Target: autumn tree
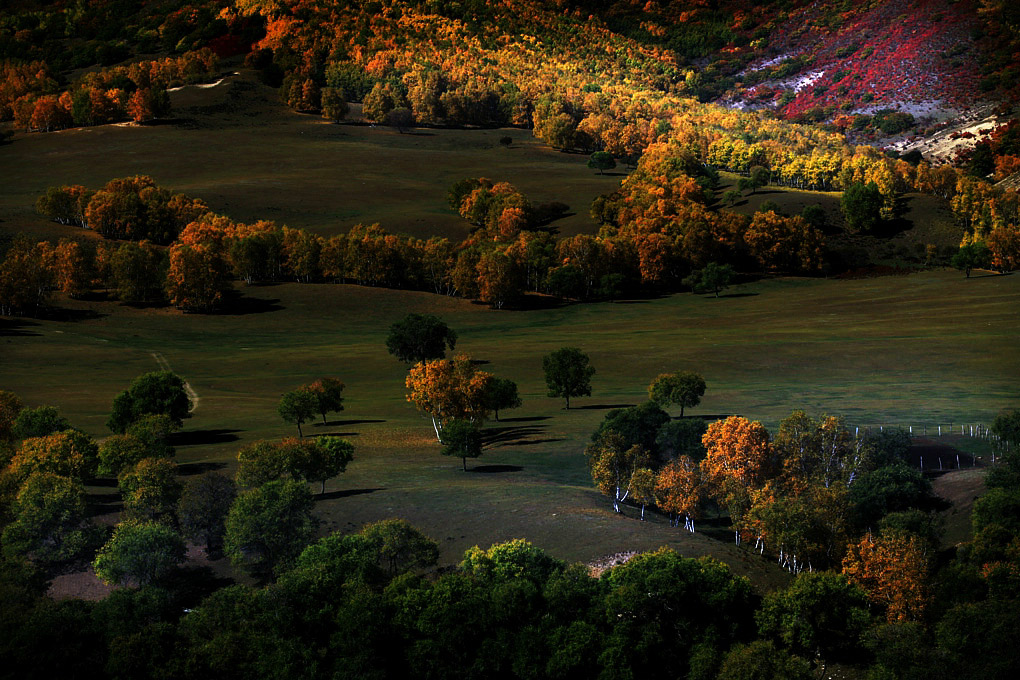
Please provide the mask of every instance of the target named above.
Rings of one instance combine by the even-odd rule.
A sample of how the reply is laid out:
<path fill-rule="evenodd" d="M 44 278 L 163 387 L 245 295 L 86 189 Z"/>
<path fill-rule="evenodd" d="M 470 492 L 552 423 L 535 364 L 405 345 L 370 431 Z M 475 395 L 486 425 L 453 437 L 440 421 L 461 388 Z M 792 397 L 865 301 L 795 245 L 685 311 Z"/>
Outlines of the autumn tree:
<path fill-rule="evenodd" d="M 133 435 L 125 433 L 110 436 L 101 442 L 98 449 L 99 465 L 98 470 L 101 474 L 118 478 L 122 471 L 132 468 L 143 459 L 152 455 L 142 440 Z"/>
<path fill-rule="evenodd" d="M 343 90 L 338 88 L 330 87 L 324 87 L 321 92 L 321 99 L 322 117 L 333 122 L 338 123 L 344 119 L 349 111 L 349 106 Z"/>
<path fill-rule="evenodd" d="M 678 404 L 681 408 L 681 418 L 683 417 L 685 408 L 697 406 L 705 392 L 706 384 L 702 376 L 689 370 L 670 374 L 660 374 L 648 387 L 649 399 L 664 408 Z"/>
<path fill-rule="evenodd" d="M 279 415 L 285 422 L 295 424 L 299 432 L 299 436 L 303 436 L 301 425 L 313 419 L 318 407 L 318 400 L 315 394 L 304 388 L 299 388 L 283 394 L 277 408 Z"/>
<path fill-rule="evenodd" d="M 177 509 L 177 514 L 183 535 L 196 543 L 205 543 L 207 554 L 222 545 L 227 514 L 236 497 L 236 486 L 230 478 L 220 473 L 212 473 L 191 479 L 185 483 Z"/>
<path fill-rule="evenodd" d="M 640 520 L 644 522 L 645 509 L 647 505 L 651 505 L 655 503 L 656 499 L 654 491 L 656 480 L 656 473 L 649 467 L 638 467 L 632 474 L 629 486 L 632 501 L 641 506 Z"/>
<path fill-rule="evenodd" d="M 165 249 L 159 248 L 147 241 L 124 243 L 115 249 L 109 259 L 109 265 L 112 285 L 119 300 L 130 302 L 156 302 L 163 301 L 167 274 L 168 262 Z"/>
<path fill-rule="evenodd" d="M 166 278 L 166 292 L 170 303 L 179 308 L 190 311 L 212 312 L 222 300 L 229 287 L 228 267 L 224 256 L 210 245 L 202 244 L 187 245 L 178 243 L 170 247 L 168 254 L 168 266 Z"/>
<path fill-rule="evenodd" d="M 411 313 L 402 320 L 391 325 L 386 344 L 389 353 L 408 364 L 414 364 L 435 359 L 443 359 L 447 348 L 452 351 L 456 345 L 457 334 L 436 316 Z"/>
<path fill-rule="evenodd" d="M 889 622 L 916 620 L 921 619 L 928 601 L 927 579 L 929 564 L 919 537 L 897 532 L 884 535 L 875 536 L 869 533 L 862 538 L 859 543 L 850 545 L 843 561 L 842 572 L 850 582 L 860 586 L 872 602 L 882 607 Z"/>
<path fill-rule="evenodd" d="M 168 575 L 185 560 L 186 548 L 184 541 L 173 528 L 165 524 L 155 522 L 141 523 L 128 521 L 117 525 L 112 536 L 96 555 L 93 565 L 94 572 L 103 582 L 114 585 L 130 582 L 143 586 L 155 583 Z"/>
<path fill-rule="evenodd" d="M 727 507 L 734 525 L 738 525 L 742 516 L 750 506 L 750 492 L 763 486 L 768 478 L 775 474 L 777 467 L 771 445 L 769 433 L 761 423 L 737 416 L 731 416 L 724 420 L 717 421 L 709 425 L 703 438 L 703 442 L 706 449 L 706 457 L 700 464 L 707 489 Z"/>
<path fill-rule="evenodd" d="M 543 358 L 543 368 L 548 389 L 548 397 L 563 397 L 565 401 L 565 406 L 569 411 L 570 397 L 591 396 L 591 379 L 596 371 L 589 363 L 589 357 L 577 348 L 571 347 L 564 347 Z"/>
<path fill-rule="evenodd" d="M 443 441 L 442 431 L 445 425 L 452 419 L 466 420 L 477 423 L 485 419 L 489 411 L 485 398 L 486 385 L 491 378 L 489 374 L 475 370 L 469 357 L 461 355 L 451 360 L 437 359 L 419 363 L 412 367 L 404 383 L 408 390 L 407 399 L 431 418 L 438 440 Z"/>
<path fill-rule="evenodd" d="M 692 533 L 695 529 L 695 520 L 700 517 L 705 494 L 700 468 L 696 462 L 688 456 L 682 455 L 659 470 L 654 482 L 654 494 L 657 506 L 664 511 L 670 513 L 672 525 L 679 526 L 679 518 L 683 515 L 685 528 Z"/>
<path fill-rule="evenodd" d="M 22 481 L 34 472 L 48 472 L 82 482 L 89 480 L 95 476 L 98 465 L 98 448 L 94 440 L 84 433 L 74 430 L 68 430 L 41 437 L 29 438 L 22 442 L 4 473 Z"/>
<path fill-rule="evenodd" d="M 147 415 L 167 415 L 174 426 L 179 426 L 188 415 L 192 407 L 192 401 L 186 389 L 183 379 L 169 371 L 158 371 L 144 374 L 134 379 L 128 389 L 121 392 L 114 398 L 111 414 L 107 421 L 107 427 L 117 433 L 124 433 L 130 425 L 140 418 Z"/>

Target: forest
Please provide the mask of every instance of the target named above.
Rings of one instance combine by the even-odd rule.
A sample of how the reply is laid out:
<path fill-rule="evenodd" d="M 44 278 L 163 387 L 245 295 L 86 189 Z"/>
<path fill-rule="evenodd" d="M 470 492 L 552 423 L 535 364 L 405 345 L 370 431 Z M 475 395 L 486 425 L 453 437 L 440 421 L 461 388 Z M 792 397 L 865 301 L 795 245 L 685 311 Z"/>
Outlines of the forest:
<path fill-rule="evenodd" d="M 1004 0 L 685 2 L 478 0 L 162 0 L 140 3 L 13 0 L 0 17 L 0 235 L 0 549 L 3 677 L 166 678 L 188 677 L 657 678 L 1014 678 L 1020 620 L 1020 413 L 1015 381 L 1020 226 L 1019 11 Z"/>

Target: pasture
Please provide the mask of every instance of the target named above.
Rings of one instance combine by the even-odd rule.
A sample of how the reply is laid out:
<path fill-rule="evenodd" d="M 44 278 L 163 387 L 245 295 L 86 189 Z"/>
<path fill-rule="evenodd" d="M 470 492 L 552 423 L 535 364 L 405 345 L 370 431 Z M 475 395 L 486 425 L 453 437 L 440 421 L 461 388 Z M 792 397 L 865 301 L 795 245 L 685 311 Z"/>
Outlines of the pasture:
<path fill-rule="evenodd" d="M 342 285 L 290 284 L 241 288 L 245 303 L 233 315 L 186 315 L 169 309 L 137 308 L 106 301 L 63 301 L 67 319 L 2 321 L 0 383 L 32 405 L 57 404 L 73 423 L 100 437 L 114 395 L 138 374 L 157 369 L 156 351 L 194 387 L 202 402 L 179 436 L 178 459 L 185 474 L 234 467 L 237 449 L 253 440 L 296 435 L 275 413 L 281 393 L 322 376 L 337 376 L 346 382 L 346 410 L 305 433 L 344 435 L 356 445 L 356 459 L 345 475 L 330 482 L 318 508 L 327 529 L 353 529 L 369 521 L 399 515 L 420 526 L 442 543 L 442 561 L 455 562 L 467 547 L 522 536 L 566 560 L 588 560 L 611 553 L 673 545 L 685 555 L 714 554 L 766 586 L 785 578 L 769 561 L 734 547 L 720 529 L 689 535 L 657 516 L 641 524 L 633 508 L 620 518 L 591 485 L 581 450 L 608 408 L 643 402 L 647 383 L 660 372 L 689 368 L 703 373 L 709 386 L 703 402 L 690 415 L 742 414 L 773 427 L 793 410 L 844 415 L 850 423 L 989 422 L 1000 408 L 1015 402 L 1020 360 L 1014 345 L 1020 329 L 1020 279 L 1012 275 L 965 278 L 953 271 L 849 281 L 776 279 L 739 286 L 718 299 L 687 294 L 614 303 L 551 306 L 523 311 L 495 311 L 467 301 L 421 293 Z M 465 475 L 458 459 L 441 457 L 430 424 L 404 399 L 405 366 L 385 352 L 388 325 L 411 311 L 437 314 L 460 333 L 457 349 L 487 363 L 480 368 L 518 382 L 525 405 L 487 424 L 490 445 Z M 591 398 L 578 398 L 569 412 L 545 393 L 540 357 L 564 345 L 580 346 L 597 369 Z"/>

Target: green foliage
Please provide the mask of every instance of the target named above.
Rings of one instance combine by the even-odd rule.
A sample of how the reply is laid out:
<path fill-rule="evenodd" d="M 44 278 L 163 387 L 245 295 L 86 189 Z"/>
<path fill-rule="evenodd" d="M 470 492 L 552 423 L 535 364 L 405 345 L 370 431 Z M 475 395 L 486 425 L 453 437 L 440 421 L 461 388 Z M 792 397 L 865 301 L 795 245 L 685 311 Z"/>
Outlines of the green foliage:
<path fill-rule="evenodd" d="M 225 552 L 235 566 L 254 574 L 266 574 L 291 562 L 309 542 L 314 533 L 316 522 L 312 515 L 313 500 L 305 484 L 291 480 L 279 480 L 270 482 L 240 494 L 231 507 L 225 523 Z"/>
<path fill-rule="evenodd" d="M 225 529 L 225 519 L 237 495 L 235 482 L 221 473 L 210 473 L 185 482 L 177 509 L 177 514 L 183 536 L 197 543 L 205 543 L 207 553 L 222 546 Z"/>
<path fill-rule="evenodd" d="M 757 640 L 747 645 L 739 644 L 733 647 L 722 661 L 716 680 L 811 680 L 814 676 L 811 672 L 810 664 L 803 658 L 790 654 L 782 649 L 777 649 L 770 640 Z"/>
<path fill-rule="evenodd" d="M 107 422 L 107 427 L 116 433 L 123 433 L 142 416 L 151 415 L 166 415 L 175 426 L 180 426 L 184 418 L 188 417 L 192 405 L 191 400 L 184 387 L 184 381 L 177 375 L 169 371 L 158 371 L 144 374 L 135 379 L 128 388 L 115 397 L 111 414 Z"/>
<path fill-rule="evenodd" d="M 41 437 L 30 438 L 23 441 L 11 463 L 7 472 L 22 480 L 34 471 L 48 472 L 82 481 L 88 480 L 95 476 L 98 466 L 98 448 L 94 440 L 86 434 L 76 430 L 69 430 Z"/>
<path fill-rule="evenodd" d="M 492 545 L 487 551 L 475 546 L 467 551 L 460 565 L 460 569 L 481 579 L 498 580 L 527 579 L 537 583 L 547 582 L 551 575 L 564 569 L 565 565 L 560 561 L 548 556 L 545 552 L 523 539 L 515 539 L 511 541 Z"/>
<path fill-rule="evenodd" d="M 157 582 L 171 573 L 185 558 L 185 545 L 183 540 L 173 528 L 161 523 L 124 522 L 118 525 L 109 541 L 100 549 L 92 565 L 96 574 L 103 582 L 111 584 L 136 583 L 143 586 Z"/>
<path fill-rule="evenodd" d="M 322 415 L 324 426 L 326 423 L 326 414 L 330 412 L 338 412 L 343 411 L 343 391 L 345 387 L 344 383 L 337 378 L 325 377 L 319 379 L 307 386 L 307 390 L 315 396 L 317 404 L 316 410 Z"/>
<path fill-rule="evenodd" d="M 99 444 L 98 453 L 99 461 L 98 472 L 106 476 L 119 477 L 122 472 L 132 468 L 143 459 L 150 457 L 150 452 L 140 438 L 129 434 L 111 435 Z"/>
<path fill-rule="evenodd" d="M 378 561 L 391 577 L 414 570 L 426 569 L 435 566 L 439 556 L 439 547 L 437 543 L 405 520 L 399 519 L 389 519 L 366 525 L 359 534 L 363 538 L 377 551 Z"/>
<path fill-rule="evenodd" d="M 694 271 L 690 276 L 684 279 L 685 285 L 689 285 L 694 293 L 713 292 L 715 297 L 719 297 L 719 292 L 728 288 L 734 277 L 734 269 L 729 265 L 720 265 L 714 262 L 710 262 L 703 269 Z"/>
<path fill-rule="evenodd" d="M 689 419 L 671 420 L 660 427 L 655 437 L 655 449 L 662 460 L 673 460 L 686 455 L 696 462 L 700 462 L 706 456 L 706 451 L 702 442 L 702 438 L 707 428 L 707 424 L 702 418 L 691 418 Z"/>
<path fill-rule="evenodd" d="M 24 408 L 18 414 L 14 424 L 14 433 L 17 438 L 41 437 L 72 428 L 66 419 L 60 415 L 57 408 L 50 406 L 42 406 L 37 408 Z"/>
<path fill-rule="evenodd" d="M 296 424 L 299 432 L 299 436 L 303 436 L 301 425 L 313 419 L 318 407 L 318 401 L 315 395 L 306 389 L 300 388 L 284 393 L 281 398 L 277 409 L 281 418 L 288 423 Z"/>
<path fill-rule="evenodd" d="M 907 429 L 890 427 L 876 431 L 872 430 L 865 433 L 863 437 L 864 447 L 869 451 L 870 463 L 875 469 L 899 463 L 907 463 L 909 459 L 909 449 L 911 445 L 911 435 Z"/>
<path fill-rule="evenodd" d="M 27 559 L 43 566 L 65 563 L 83 556 L 97 545 L 97 539 L 101 532 L 87 518 L 86 493 L 80 482 L 48 472 L 35 472 L 29 476 L 19 490 L 12 508 L 13 521 L 7 525 L 2 534 L 3 554 L 7 559 Z"/>
<path fill-rule="evenodd" d="M 466 471 L 466 458 L 478 458 L 482 453 L 483 442 L 481 434 L 477 425 L 469 420 L 463 419 L 452 419 L 445 424 L 441 434 L 443 447 L 442 455 L 462 457 L 462 469 Z"/>
<path fill-rule="evenodd" d="M 877 185 L 873 181 L 866 184 L 857 182 L 852 184 L 845 189 L 841 198 L 841 209 L 847 224 L 847 230 L 853 233 L 862 233 L 874 230 L 881 222 L 881 210 L 883 206 L 883 197 Z"/>
<path fill-rule="evenodd" d="M 132 468 L 127 469 L 119 475 L 118 485 L 123 497 L 125 519 L 141 521 L 162 522 L 170 524 L 176 524 L 176 508 L 181 496 L 182 486 L 177 477 L 177 464 L 165 458 L 144 458 Z"/>
<path fill-rule="evenodd" d="M 924 505 L 931 497 L 931 482 L 917 470 L 901 462 L 897 462 L 862 474 L 850 487 L 850 500 L 853 510 L 856 524 L 862 530 L 875 526 L 882 517 L 891 512 L 903 511 Z"/>
<path fill-rule="evenodd" d="M 428 360 L 445 358 L 446 347 L 453 351 L 458 335 L 436 316 L 411 313 L 402 320 L 391 325 L 386 344 L 389 353 L 408 364 L 414 364 Z"/>
<path fill-rule="evenodd" d="M 756 616 L 760 635 L 774 640 L 793 653 L 812 658 L 817 654 L 830 661 L 853 657 L 860 652 L 861 636 L 871 623 L 867 594 L 856 585 L 851 585 L 843 575 L 830 572 L 801 572 L 787 589 L 767 594 Z"/>
<path fill-rule="evenodd" d="M 604 151 L 597 151 L 592 153 L 586 166 L 592 169 L 598 169 L 602 175 L 605 170 L 609 170 L 616 167 L 616 162 L 612 154 Z"/>
<path fill-rule="evenodd" d="M 15 438 L 15 425 L 18 415 L 23 408 L 23 404 L 20 398 L 12 392 L 4 390 L 0 390 L 0 441 L 7 441 Z"/>
<path fill-rule="evenodd" d="M 543 368 L 548 389 L 548 397 L 563 397 L 565 401 L 565 407 L 569 410 L 571 397 L 586 396 L 591 396 L 591 379 L 596 371 L 589 363 L 589 357 L 576 347 L 564 347 L 543 358 Z"/>
<path fill-rule="evenodd" d="M 621 409 L 613 409 L 608 412 L 592 436 L 592 441 L 597 441 L 604 433 L 613 432 L 622 438 L 626 448 L 637 444 L 650 451 L 654 451 L 659 430 L 669 422 L 669 415 L 661 409 L 659 404 L 654 401 L 649 401 L 639 405 Z"/>
<path fill-rule="evenodd" d="M 277 480 L 287 475 L 294 476 L 296 472 L 293 458 L 289 449 L 276 442 L 261 440 L 242 448 L 238 453 L 238 467 L 236 475 L 236 481 L 238 485 L 246 487 L 258 487 L 268 482 Z"/>
<path fill-rule="evenodd" d="M 990 266 L 991 254 L 986 244 L 981 241 L 977 241 L 960 247 L 959 251 L 952 256 L 951 265 L 959 270 L 964 271 L 967 278 L 969 278 L 972 270 L 977 269 L 986 268 Z"/>
<path fill-rule="evenodd" d="M 499 421 L 499 410 L 518 408 L 523 404 L 518 392 L 517 384 L 511 380 L 493 376 L 484 384 L 484 391 L 485 409 L 493 411 L 495 420 Z"/>
<path fill-rule="evenodd" d="M 321 481 L 321 493 L 325 493 L 325 484 L 327 480 L 337 476 L 344 472 L 347 466 L 353 459 L 354 446 L 348 441 L 339 437 L 331 436 L 321 436 L 309 445 L 302 448 L 296 461 L 295 467 L 299 475 L 307 481 Z"/>
<path fill-rule="evenodd" d="M 681 409 L 681 417 L 683 417 L 685 408 L 697 406 L 705 392 L 706 384 L 702 375 L 689 371 L 683 371 L 671 374 L 661 374 L 648 387 L 649 399 L 664 408 L 673 405 L 679 405 Z"/>

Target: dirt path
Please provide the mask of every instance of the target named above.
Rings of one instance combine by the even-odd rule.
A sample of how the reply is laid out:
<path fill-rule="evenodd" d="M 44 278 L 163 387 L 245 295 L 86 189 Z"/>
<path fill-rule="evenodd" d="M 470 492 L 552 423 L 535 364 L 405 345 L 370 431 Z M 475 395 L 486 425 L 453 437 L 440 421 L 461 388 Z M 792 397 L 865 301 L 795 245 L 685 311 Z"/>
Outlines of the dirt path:
<path fill-rule="evenodd" d="M 198 407 L 200 401 L 200 397 L 191 386 L 189 382 L 184 381 L 183 387 L 192 402 L 188 413 L 194 412 Z M 172 372 L 172 368 L 162 353 L 153 351 L 149 353 L 155 359 L 161 370 Z"/>

